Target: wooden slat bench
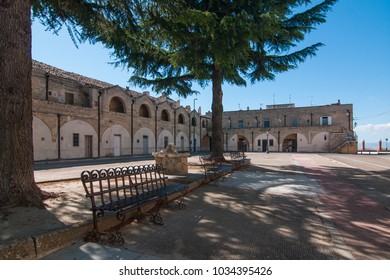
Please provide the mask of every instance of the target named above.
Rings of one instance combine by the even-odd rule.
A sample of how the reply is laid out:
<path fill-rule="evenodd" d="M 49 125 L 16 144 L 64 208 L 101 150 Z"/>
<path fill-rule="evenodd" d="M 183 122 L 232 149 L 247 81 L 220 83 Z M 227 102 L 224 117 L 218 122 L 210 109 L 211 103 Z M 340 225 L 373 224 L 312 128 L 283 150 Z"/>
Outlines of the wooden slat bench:
<path fill-rule="evenodd" d="M 86 193 L 86 197 L 90 198 L 94 229 L 86 238 L 90 241 L 107 241 L 111 243 L 123 243 L 124 241 L 120 234 L 103 232 L 99 231 L 98 222 L 99 218 L 103 217 L 106 211 L 115 212 L 117 219 L 123 223 L 126 217 L 126 213 L 133 212 L 131 220 L 137 219 L 142 215 L 147 214 L 151 214 L 151 221 L 157 224 L 162 224 L 163 220 L 159 212 L 161 206 L 169 203 L 168 198 L 172 195 L 177 195 L 179 208 L 184 210 L 185 206 L 183 201 L 188 189 L 188 185 L 184 184 L 167 184 L 167 178 L 164 174 L 164 169 L 162 165 L 152 164 L 87 171 L 81 172 L 81 179 Z M 142 207 L 150 205 L 152 209 L 147 213 L 143 213 Z"/>

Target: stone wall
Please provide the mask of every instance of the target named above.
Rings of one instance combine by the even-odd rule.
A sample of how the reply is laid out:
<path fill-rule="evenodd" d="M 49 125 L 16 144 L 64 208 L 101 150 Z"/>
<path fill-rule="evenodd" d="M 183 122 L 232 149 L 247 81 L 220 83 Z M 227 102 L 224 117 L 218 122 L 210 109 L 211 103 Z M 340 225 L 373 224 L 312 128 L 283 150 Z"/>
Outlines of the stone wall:
<path fill-rule="evenodd" d="M 210 151 L 211 139 L 211 112 L 201 115 L 201 110 L 196 111 L 189 106 L 183 107 L 180 103 L 165 96 L 153 97 L 147 92 L 140 93 L 59 69 L 45 64 L 34 61 L 32 76 L 33 106 L 33 122 L 34 156 L 35 160 L 44 160 L 112 156 L 120 156 L 138 154 L 149 154 L 164 149 L 169 142 L 175 144 L 179 152 L 192 151 L 196 142 L 196 151 Z M 244 110 L 224 112 L 223 117 L 224 149 L 229 151 L 236 150 L 282 152 L 290 151 L 303 152 L 335 152 L 345 141 L 353 136 L 352 124 L 353 114 L 352 105 L 336 103 L 331 105 L 294 108 L 293 104 L 273 106 L 263 110 Z"/>
<path fill-rule="evenodd" d="M 223 130 L 225 138 L 225 150 L 236 150 L 245 149 L 248 151 L 253 151 L 266 152 L 268 142 L 268 151 L 275 152 L 332 152 L 354 135 L 352 128 L 352 104 L 337 104 L 322 106 L 301 107 L 297 108 L 289 106 L 285 108 L 281 108 L 281 106 L 275 106 L 275 109 L 253 110 L 224 112 L 223 119 Z"/>
<path fill-rule="evenodd" d="M 177 144 L 179 151 L 188 151 L 193 148 L 191 139 L 197 139 L 197 151 L 201 147 L 207 151 L 211 147 L 201 143 L 201 139 L 210 134 L 206 127 L 201 127 L 201 116 L 194 110 L 180 106 L 179 102 L 170 99 L 164 95 L 157 98 L 153 97 L 147 92 L 141 93 L 64 71 L 42 63 L 34 62 L 32 80 L 33 102 L 33 112 L 34 156 L 35 160 L 44 160 L 108 156 L 119 156 L 137 154 L 147 154 L 164 149 L 168 142 Z M 190 122 L 192 116 L 196 118 L 197 126 L 193 127 Z M 210 142 L 207 137 L 205 144 Z M 144 115 L 146 109 L 147 115 Z"/>

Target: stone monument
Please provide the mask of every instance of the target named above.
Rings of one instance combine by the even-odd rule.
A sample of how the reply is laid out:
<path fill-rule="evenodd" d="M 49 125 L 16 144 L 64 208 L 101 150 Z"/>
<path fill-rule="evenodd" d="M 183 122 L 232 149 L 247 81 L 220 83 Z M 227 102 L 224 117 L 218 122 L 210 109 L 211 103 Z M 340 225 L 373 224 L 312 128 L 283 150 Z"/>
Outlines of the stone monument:
<path fill-rule="evenodd" d="M 174 175 L 184 175 L 188 173 L 188 159 L 189 153 L 178 153 L 174 144 L 168 144 L 165 150 L 158 152 L 153 153 L 155 160 L 156 164 L 162 164 L 165 169 L 165 174 Z"/>

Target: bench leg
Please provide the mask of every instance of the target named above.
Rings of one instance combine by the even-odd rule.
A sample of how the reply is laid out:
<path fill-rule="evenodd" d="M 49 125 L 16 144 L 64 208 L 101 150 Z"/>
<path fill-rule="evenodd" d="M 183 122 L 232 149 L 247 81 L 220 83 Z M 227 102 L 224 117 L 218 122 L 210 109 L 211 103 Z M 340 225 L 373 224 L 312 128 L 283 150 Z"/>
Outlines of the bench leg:
<path fill-rule="evenodd" d="M 85 242 L 103 243 L 107 243 L 113 245 L 117 244 L 122 245 L 124 244 L 124 239 L 121 233 L 119 232 L 100 232 L 95 230 L 93 231 L 88 233 L 84 239 Z"/>
<path fill-rule="evenodd" d="M 164 223 L 160 213 L 159 212 L 160 209 L 164 203 L 164 199 L 160 199 L 152 209 L 145 214 L 150 215 L 150 219 L 149 220 L 155 224 L 159 225 L 163 225 Z"/>
<path fill-rule="evenodd" d="M 156 213 L 149 213 L 151 214 L 150 221 L 158 225 L 162 225 L 164 224 L 163 219 L 161 216 L 162 215 L 158 212 Z"/>
<path fill-rule="evenodd" d="M 114 232 L 100 231 L 98 225 L 98 218 L 100 218 L 104 216 L 104 212 L 102 211 L 93 211 L 93 230 L 90 232 L 88 232 L 84 239 L 85 242 L 103 243 L 116 244 L 120 244 L 120 245 L 124 244 L 124 238 L 123 238 L 121 233 L 119 232 Z"/>
<path fill-rule="evenodd" d="M 181 194 L 180 199 L 177 201 L 176 202 L 178 206 L 179 209 L 182 210 L 186 209 L 186 206 L 184 202 L 185 195 L 187 194 L 187 188 L 180 190 Z"/>

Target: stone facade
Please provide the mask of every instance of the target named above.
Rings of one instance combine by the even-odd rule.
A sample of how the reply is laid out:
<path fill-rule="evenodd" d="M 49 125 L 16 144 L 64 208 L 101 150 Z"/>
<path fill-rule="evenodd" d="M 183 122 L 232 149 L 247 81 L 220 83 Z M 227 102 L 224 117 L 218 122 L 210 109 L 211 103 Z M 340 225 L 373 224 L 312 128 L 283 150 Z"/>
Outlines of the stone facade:
<path fill-rule="evenodd" d="M 141 93 L 56 68 L 33 60 L 32 83 L 33 105 L 33 125 L 34 159 L 38 161 L 46 160 L 151 154 L 165 149 L 168 144 L 174 144 L 178 152 L 199 151 L 210 151 L 211 141 L 211 112 L 204 115 L 188 106 L 182 107 L 180 103 L 165 96 L 153 97 L 147 92 Z M 334 152 L 348 139 L 353 138 L 352 123 L 352 104 L 344 105 L 338 103 L 333 105 L 299 108 L 292 106 L 277 105 L 269 109 L 225 112 L 223 118 L 223 126 L 225 138 L 225 150 L 267 151 L 278 152 L 290 151 L 307 152 Z M 353 151 L 350 144 L 348 149 L 343 150 Z"/>
<path fill-rule="evenodd" d="M 225 150 L 241 150 L 261 152 L 340 152 L 355 153 L 356 141 L 353 141 L 354 137 L 353 126 L 352 122 L 353 118 L 353 108 L 352 104 L 341 104 L 339 102 L 335 104 L 322 106 L 300 107 L 295 107 L 294 104 L 286 104 L 267 106 L 267 109 L 259 110 L 244 110 L 228 112 L 224 112 L 223 117 L 223 128 L 225 139 Z M 348 149 L 345 148 L 345 142 L 349 142 Z"/>
<path fill-rule="evenodd" d="M 183 107 L 180 103 L 165 96 L 153 97 L 147 92 L 140 93 L 62 70 L 33 60 L 32 89 L 33 93 L 33 124 L 34 160 L 44 160 L 82 158 L 147 154 L 162 150 L 170 143 L 176 144 L 178 152 L 189 151 L 193 149 L 206 151 L 210 150 L 210 138 L 209 117 L 200 115 L 196 110 L 191 110 L 189 106 Z M 196 146 L 192 145 L 195 139 Z"/>

